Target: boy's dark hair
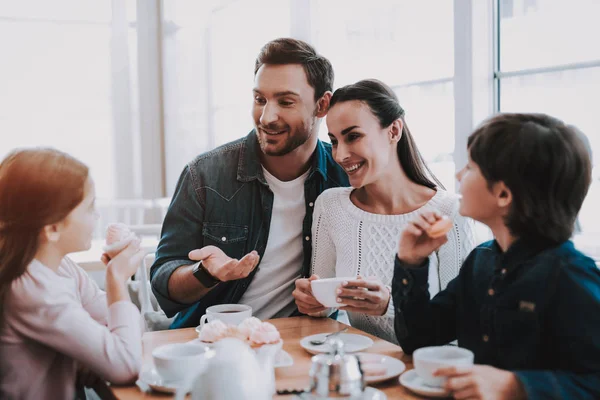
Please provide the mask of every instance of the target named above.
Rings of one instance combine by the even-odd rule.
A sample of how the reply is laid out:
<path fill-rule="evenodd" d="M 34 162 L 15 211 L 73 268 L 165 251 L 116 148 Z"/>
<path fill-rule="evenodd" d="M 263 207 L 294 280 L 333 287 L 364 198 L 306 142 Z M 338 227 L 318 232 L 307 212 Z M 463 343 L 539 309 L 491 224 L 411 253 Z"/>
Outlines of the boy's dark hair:
<path fill-rule="evenodd" d="M 332 91 L 334 79 L 334 74 L 332 66 L 328 59 L 318 54 L 312 46 L 305 42 L 300 40 L 289 38 L 280 38 L 269 42 L 263 46 L 258 55 L 255 62 L 254 74 L 256 74 L 262 65 L 266 64 L 277 65 L 298 64 L 302 65 L 307 77 L 308 82 L 315 91 L 315 101 L 317 101 L 323 96 L 326 91 Z"/>
<path fill-rule="evenodd" d="M 467 140 L 471 159 L 478 165 L 490 188 L 493 183 L 502 181 L 511 190 L 513 198 L 511 207 L 505 219 L 506 225 L 513 236 L 555 243 L 563 242 L 571 237 L 576 219 L 591 182 L 591 162 L 587 149 L 576 129 L 553 117 L 543 114 L 506 114 L 495 115 L 483 123 Z"/>

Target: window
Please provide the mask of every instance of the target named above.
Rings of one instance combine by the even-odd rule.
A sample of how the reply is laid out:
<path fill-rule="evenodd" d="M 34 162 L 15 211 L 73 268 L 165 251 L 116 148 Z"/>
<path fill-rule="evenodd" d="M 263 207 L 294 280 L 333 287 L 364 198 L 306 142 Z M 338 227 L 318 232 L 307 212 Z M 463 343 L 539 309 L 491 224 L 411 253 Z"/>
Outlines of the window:
<path fill-rule="evenodd" d="M 270 40 L 291 35 L 291 16 L 290 1 L 277 0 L 235 1 L 220 0 L 209 2 L 190 0 L 182 0 L 165 3 L 163 30 L 163 60 L 165 103 L 165 125 L 167 172 L 167 193 L 172 193 L 179 175 L 185 164 L 198 154 L 246 135 L 254 126 L 251 116 L 254 61 L 261 47 Z M 268 9 L 268 19 L 264 16 Z"/>
<path fill-rule="evenodd" d="M 313 43 L 321 54 L 329 58 L 333 65 L 336 77 L 335 86 L 340 87 L 366 78 L 376 78 L 386 83 L 394 89 L 406 114 L 406 121 L 421 152 L 432 170 L 448 190 L 454 191 L 454 106 L 453 79 L 454 75 L 453 6 L 451 1 L 428 0 L 424 1 L 391 0 L 377 1 L 377 7 L 360 0 L 330 0 L 326 1 L 313 1 Z M 326 124 L 321 125 L 320 138 L 328 142 Z"/>
<path fill-rule="evenodd" d="M 49 2 L 42 0 L 26 0 L 15 2 L 2 2 L 0 6 L 0 46 L 3 50 L 0 65 L 0 131 L 1 140 L 0 159 L 15 147 L 51 146 L 72 154 L 90 167 L 99 197 L 119 196 L 116 169 L 117 158 L 115 132 L 125 133 L 131 139 L 133 122 L 127 117 L 132 103 L 124 103 L 121 94 L 130 90 L 130 82 L 135 82 L 127 75 L 136 73 L 134 69 L 129 70 L 127 37 L 131 48 L 135 46 L 135 31 L 127 28 L 127 16 L 135 19 L 135 2 L 112 2 L 118 9 L 111 9 L 111 2 L 99 1 L 83 2 L 72 0 L 64 0 Z M 114 39 L 120 28 L 125 34 L 125 46 L 118 51 Z M 116 26 L 114 15 L 122 16 L 123 26 Z M 115 66 L 124 67 L 126 72 L 115 72 Z"/>
<path fill-rule="evenodd" d="M 499 110 L 503 112 L 543 112 L 557 117 L 576 126 L 586 134 L 594 157 L 593 182 L 580 214 L 579 222 L 583 233 L 600 233 L 600 214 L 595 206 L 600 203 L 600 122 L 596 115 L 595 105 L 600 104 L 600 47 L 591 39 L 600 37 L 600 27 L 595 19 L 600 13 L 600 3 L 596 0 L 578 0 L 574 1 L 554 0 L 535 1 L 501 0 L 499 4 L 499 51 L 495 76 L 497 82 Z"/>

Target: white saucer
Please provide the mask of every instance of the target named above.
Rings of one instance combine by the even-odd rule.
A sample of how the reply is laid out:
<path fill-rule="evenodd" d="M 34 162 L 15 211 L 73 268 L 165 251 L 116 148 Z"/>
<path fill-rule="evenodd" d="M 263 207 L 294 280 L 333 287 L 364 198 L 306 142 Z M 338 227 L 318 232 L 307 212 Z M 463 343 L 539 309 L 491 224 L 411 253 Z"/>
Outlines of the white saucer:
<path fill-rule="evenodd" d="M 150 388 L 159 392 L 175 394 L 179 388 L 183 384 L 183 380 L 177 381 L 167 381 L 162 378 L 158 373 L 155 368 L 152 367 L 151 369 L 146 369 L 141 372 L 138 379 L 138 385 L 146 385 L 150 387 Z"/>
<path fill-rule="evenodd" d="M 396 377 L 402 373 L 406 368 L 405 364 L 401 361 L 395 358 L 379 354 L 373 353 L 357 353 L 357 355 L 361 361 L 364 359 L 371 361 L 375 361 L 384 365 L 387 371 L 385 375 L 371 376 L 365 376 L 365 382 L 369 384 L 382 382 Z"/>
<path fill-rule="evenodd" d="M 449 392 L 442 388 L 439 388 L 426 385 L 420 377 L 419 377 L 414 369 L 408 371 L 401 375 L 399 380 L 402 385 L 408 389 L 420 395 L 428 397 L 439 398 L 446 398 L 452 396 Z"/>
<path fill-rule="evenodd" d="M 335 336 L 345 344 L 343 348 L 346 353 L 352 353 L 362 351 L 372 346 L 373 342 L 369 337 L 357 334 L 346 333 L 342 333 Z M 328 333 L 323 333 L 319 334 L 311 335 L 301 339 L 300 344 L 308 353 L 315 354 L 326 353 L 330 351 L 330 346 L 326 343 L 322 345 L 313 345 L 309 342 L 312 340 L 323 340 Z"/>

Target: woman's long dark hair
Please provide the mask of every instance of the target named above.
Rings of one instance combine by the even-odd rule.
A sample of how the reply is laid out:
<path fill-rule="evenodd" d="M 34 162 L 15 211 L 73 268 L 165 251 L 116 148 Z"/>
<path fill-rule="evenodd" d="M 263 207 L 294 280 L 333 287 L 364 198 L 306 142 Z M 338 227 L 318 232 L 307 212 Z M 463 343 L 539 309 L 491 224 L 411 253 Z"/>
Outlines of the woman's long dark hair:
<path fill-rule="evenodd" d="M 88 167 L 72 157 L 57 150 L 39 148 L 13 151 L 0 164 L 0 329 L 3 322 L 4 305 L 13 281 L 25 273 L 28 266 L 34 258 L 40 244 L 40 235 L 44 226 L 60 222 L 84 199 L 84 186 L 88 176 Z"/>
<path fill-rule="evenodd" d="M 445 188 L 427 166 L 416 145 L 404 118 L 404 110 L 400 105 L 397 97 L 391 88 L 379 80 L 370 79 L 361 81 L 337 89 L 331 98 L 330 107 L 338 103 L 356 100 L 365 103 L 373 114 L 379 120 L 381 128 L 386 128 L 398 119 L 402 120 L 403 125 L 401 138 L 397 145 L 397 153 L 402 167 L 408 178 L 418 184 L 434 189 L 438 187 Z"/>

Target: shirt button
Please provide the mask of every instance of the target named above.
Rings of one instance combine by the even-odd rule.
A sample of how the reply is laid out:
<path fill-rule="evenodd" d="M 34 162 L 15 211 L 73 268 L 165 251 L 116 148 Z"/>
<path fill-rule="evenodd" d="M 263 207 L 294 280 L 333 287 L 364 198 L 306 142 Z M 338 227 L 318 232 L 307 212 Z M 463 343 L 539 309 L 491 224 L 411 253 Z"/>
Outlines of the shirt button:
<path fill-rule="evenodd" d="M 311 201 L 309 204 L 309 207 L 313 207 L 314 205 L 313 201 L 312 203 Z"/>
<path fill-rule="evenodd" d="M 487 343 L 489 340 L 489 336 L 487 335 L 483 335 L 482 340 Z"/>
<path fill-rule="evenodd" d="M 222 237 L 221 239 L 224 243 L 227 239 L 226 237 Z"/>
<path fill-rule="evenodd" d="M 306 236 L 305 239 L 306 241 L 310 241 L 310 236 Z"/>
<path fill-rule="evenodd" d="M 507 271 L 505 268 L 501 270 L 502 275 L 505 275 Z"/>
<path fill-rule="evenodd" d="M 403 279 L 402 280 L 403 285 L 408 285 L 408 280 L 405 278 Z"/>
<path fill-rule="evenodd" d="M 495 292 L 494 289 L 490 288 L 488 291 L 488 295 L 490 296 L 494 296 Z"/>

